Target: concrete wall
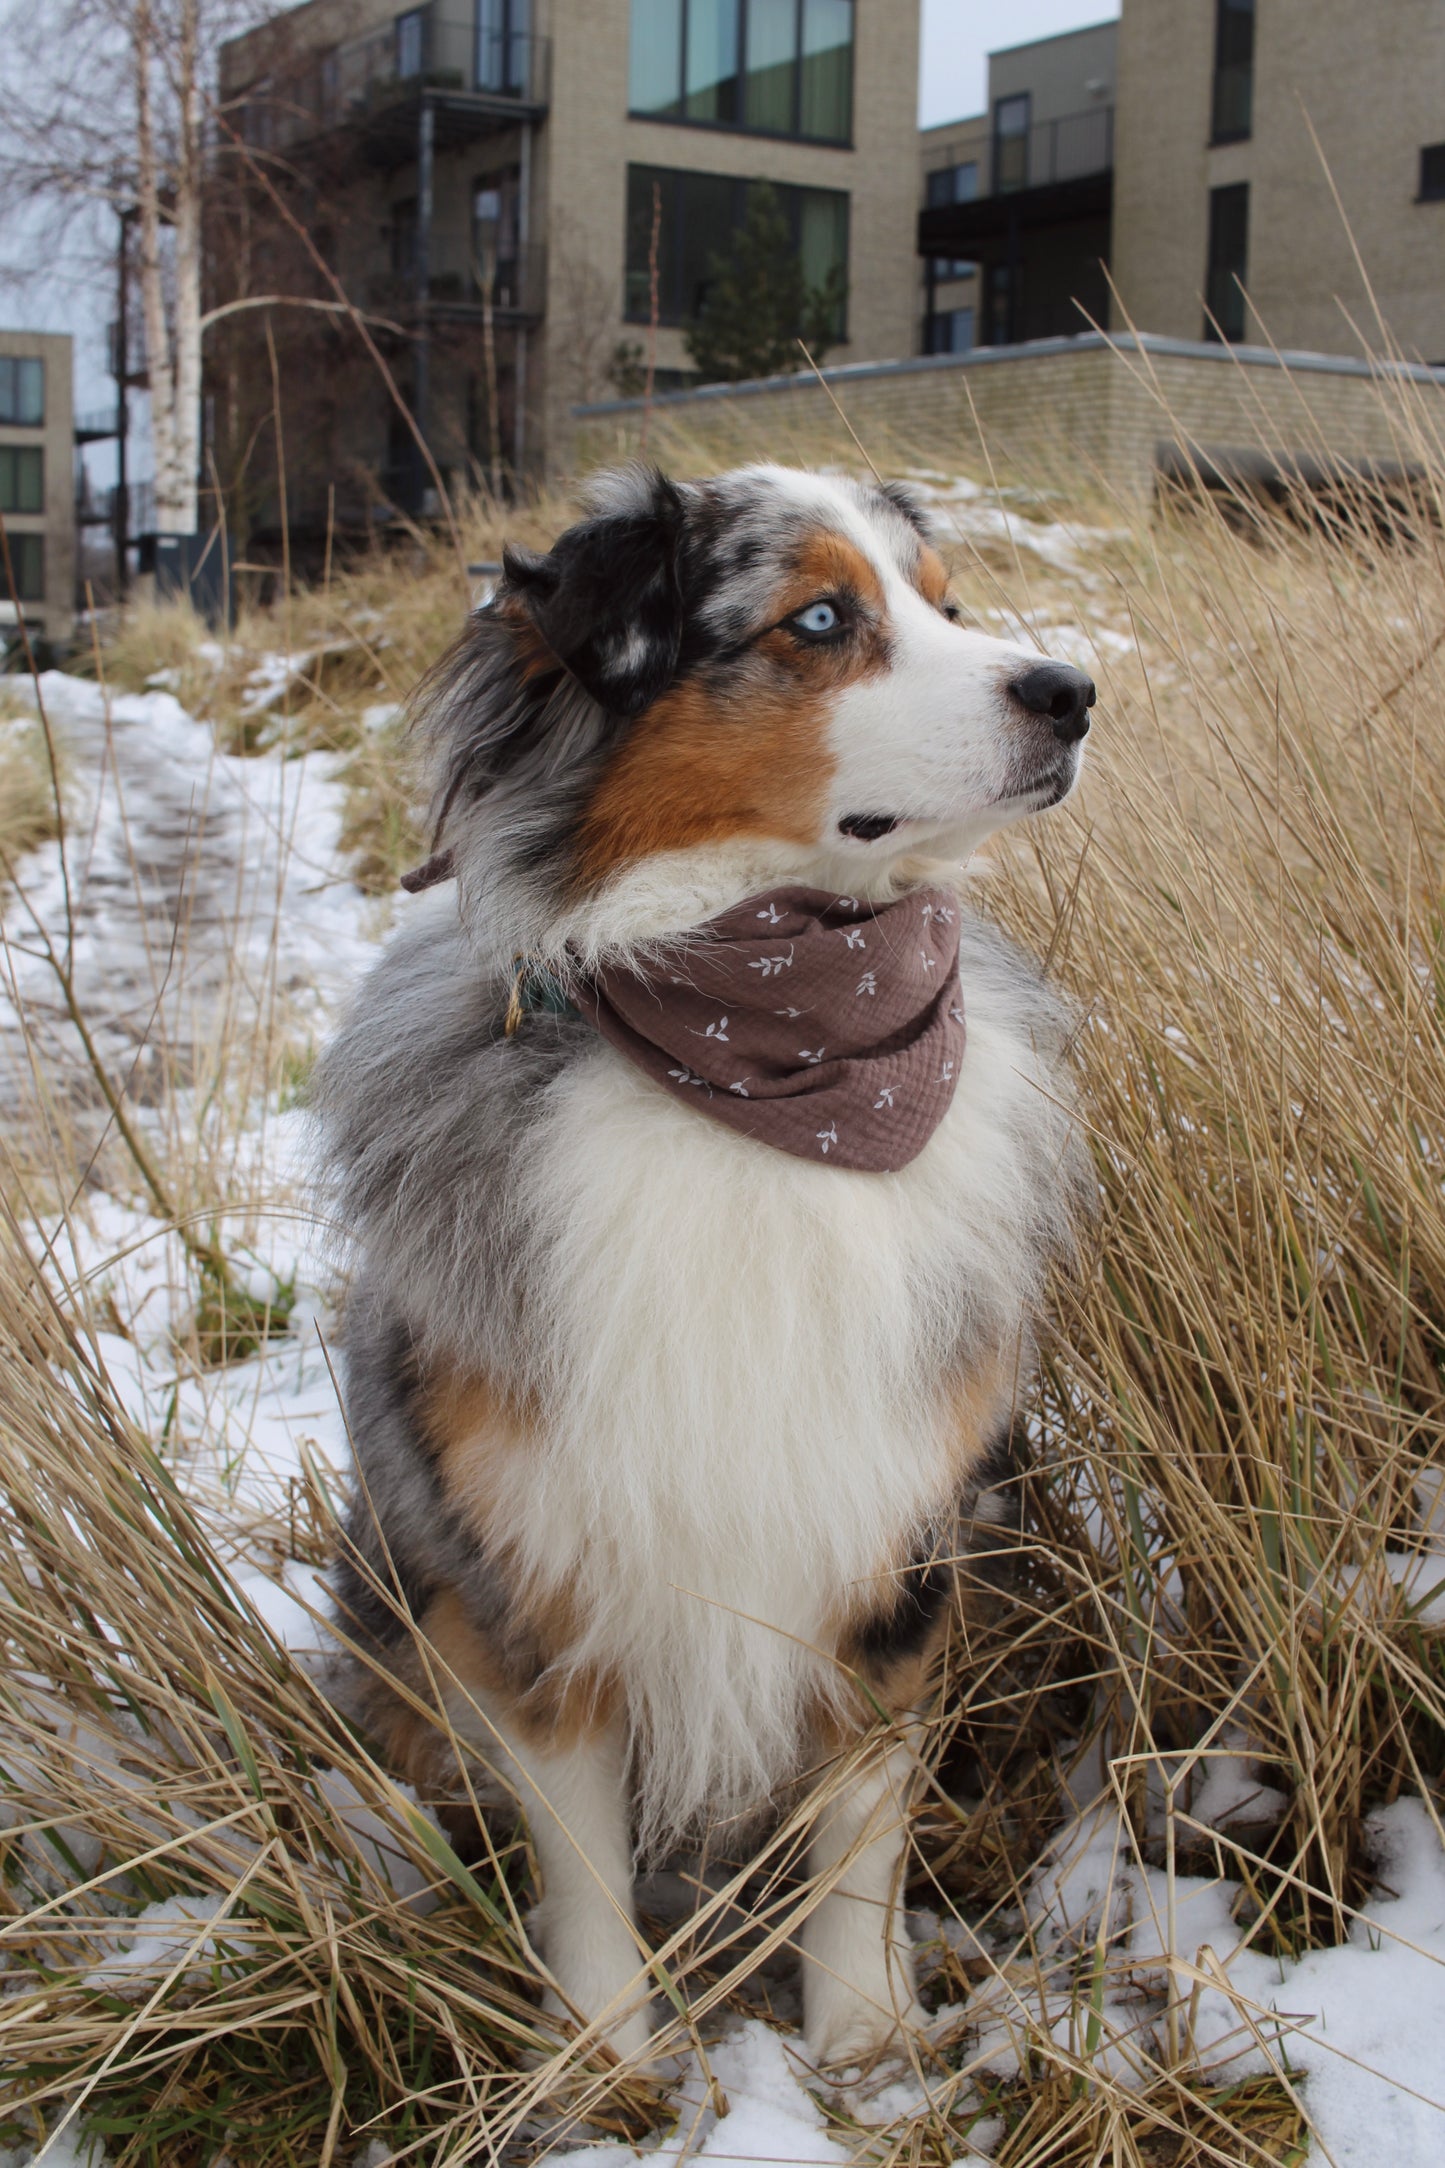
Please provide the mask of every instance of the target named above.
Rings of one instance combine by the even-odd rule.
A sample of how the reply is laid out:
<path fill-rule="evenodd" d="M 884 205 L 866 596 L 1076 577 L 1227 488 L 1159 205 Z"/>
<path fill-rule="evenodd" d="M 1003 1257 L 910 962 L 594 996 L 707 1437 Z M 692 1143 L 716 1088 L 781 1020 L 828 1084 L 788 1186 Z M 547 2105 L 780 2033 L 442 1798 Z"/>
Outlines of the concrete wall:
<path fill-rule="evenodd" d="M 1026 91 L 1031 95 L 1031 119 L 1035 123 L 1071 116 L 1097 104 L 1113 103 L 1119 23 L 1112 20 L 1058 36 L 989 53 L 989 112 L 997 99 Z"/>
<path fill-rule="evenodd" d="M 1209 189 L 1243 181 L 1250 185 L 1247 287 L 1254 312 L 1250 333 L 1278 344 L 1344 354 L 1385 345 L 1344 223 L 1347 218 L 1385 319 L 1405 354 L 1445 361 L 1445 202 L 1416 203 L 1420 146 L 1445 140 L 1445 10 L 1434 0 L 1269 0 L 1257 12 L 1252 137 L 1246 142 L 1210 145 L 1214 0 L 1124 0 L 1120 33 L 1113 261 L 1124 309 L 1139 328 L 1193 339 L 1202 335 Z M 1341 207 L 1334 202 L 1321 151 L 1338 186 Z"/>
<path fill-rule="evenodd" d="M 76 556 L 72 347 L 71 335 L 0 330 L 0 357 L 39 357 L 45 365 L 44 423 L 40 428 L 0 424 L 0 445 L 41 446 L 44 454 L 45 508 L 42 514 L 6 513 L 6 525 L 11 537 L 24 533 L 41 533 L 45 543 L 45 594 L 43 604 L 25 603 L 25 619 L 33 635 L 40 634 L 60 645 L 70 640 L 74 619 Z M 17 615 L 0 570 L 0 626 L 13 626 Z"/>
<path fill-rule="evenodd" d="M 1153 492 L 1163 447 L 1180 440 L 1216 458 L 1234 454 L 1326 460 L 1409 459 L 1428 430 L 1437 449 L 1445 437 L 1445 373 L 1414 369 L 1379 373 L 1343 357 L 1223 347 L 1151 337 L 1111 340 L 1095 334 L 1017 348 L 824 371 L 827 391 L 812 377 L 690 392 L 656 402 L 649 420 L 648 454 L 694 472 L 759 457 L 859 462 L 829 391 L 878 465 L 1003 474 L 1066 487 L 1094 482 L 1125 498 L 1144 500 Z M 643 418 L 639 401 L 591 408 L 578 417 L 579 464 L 594 465 L 637 454 Z"/>

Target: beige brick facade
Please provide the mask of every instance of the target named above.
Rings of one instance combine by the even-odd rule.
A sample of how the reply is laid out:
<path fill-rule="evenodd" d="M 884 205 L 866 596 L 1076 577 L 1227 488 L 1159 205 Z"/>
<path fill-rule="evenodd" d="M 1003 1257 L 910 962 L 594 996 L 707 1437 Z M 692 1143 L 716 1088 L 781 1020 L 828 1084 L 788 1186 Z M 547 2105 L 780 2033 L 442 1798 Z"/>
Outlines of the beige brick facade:
<path fill-rule="evenodd" d="M 1197 340 L 1202 332 L 1210 189 L 1249 183 L 1247 290 L 1252 311 L 1248 337 L 1335 354 L 1386 350 L 1361 263 L 1390 334 L 1407 357 L 1445 361 L 1445 201 L 1417 201 L 1422 146 L 1445 141 L 1445 9 L 1431 0 L 1261 0 L 1256 11 L 1252 126 L 1248 141 L 1210 143 L 1215 0 L 1124 0 L 1119 33 L 1113 263 L 1124 314 L 1142 330 Z"/>
<path fill-rule="evenodd" d="M 0 420 L 0 446 L 42 451 L 44 467 L 44 510 L 37 512 L 6 511 L 6 527 L 16 555 L 20 536 L 39 536 L 43 546 L 44 599 L 23 602 L 24 616 L 31 633 L 59 646 L 69 641 L 74 621 L 76 562 L 72 340 L 69 334 L 50 334 L 0 329 L 0 357 L 40 360 L 44 371 L 43 421 L 38 425 L 21 425 Z M 16 612 L 0 570 L 0 639 L 15 624 Z"/>
<path fill-rule="evenodd" d="M 683 394 L 657 402 L 649 422 L 649 449 L 693 471 L 762 456 L 858 461 L 847 425 L 879 463 L 1008 476 L 1067 489 L 1093 484 L 1126 499 L 1147 499 L 1172 445 L 1227 465 L 1411 461 L 1427 432 L 1437 445 L 1445 431 L 1445 372 L 1394 370 L 1382 374 L 1342 357 L 1284 355 L 1148 337 L 1092 337 L 825 372 L 827 389 L 811 378 Z M 642 425 L 639 402 L 593 408 L 580 419 L 580 446 L 591 464 L 635 455 Z"/>
<path fill-rule="evenodd" d="M 520 335 L 528 463 L 567 464 L 573 404 L 607 391 L 605 371 L 621 342 L 646 346 L 647 326 L 625 320 L 627 167 L 636 164 L 843 192 L 848 196 L 848 338 L 834 356 L 866 360 L 909 353 L 916 343 L 919 294 L 915 233 L 918 193 L 917 85 L 919 0 L 855 0 L 851 142 L 846 146 L 628 116 L 631 0 L 531 0 L 530 34 L 550 42 L 546 108 L 527 145 L 529 243 L 543 252 L 541 307 Z M 302 55 L 384 28 L 403 12 L 395 0 L 314 0 L 233 45 L 223 54 L 223 92 L 233 97 L 262 73 L 272 52 L 277 79 Z M 436 231 L 461 235 L 468 227 L 471 193 L 489 174 L 523 161 L 521 131 L 502 129 L 453 149 L 439 136 L 433 174 Z M 444 466 L 466 461 L 467 408 L 482 367 L 482 331 L 452 336 L 449 361 L 439 359 L 433 374 L 429 434 Z M 382 178 L 356 180 L 353 231 L 374 233 L 384 266 L 387 219 L 417 193 L 417 166 L 399 162 Z M 659 327 L 655 364 L 666 372 L 689 366 L 681 329 Z M 438 0 L 437 19 L 472 20 L 475 0 Z M 509 331 L 505 367 L 514 360 Z"/>

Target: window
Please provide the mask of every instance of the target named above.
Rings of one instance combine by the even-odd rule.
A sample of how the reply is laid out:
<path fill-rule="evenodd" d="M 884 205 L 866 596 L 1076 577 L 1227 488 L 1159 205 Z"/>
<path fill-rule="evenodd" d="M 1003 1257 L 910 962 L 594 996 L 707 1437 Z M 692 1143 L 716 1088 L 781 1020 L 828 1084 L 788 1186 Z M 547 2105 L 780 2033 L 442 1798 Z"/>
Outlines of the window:
<path fill-rule="evenodd" d="M 1010 343 L 1014 334 L 1014 317 L 1020 281 L 1015 277 L 1009 263 L 1001 261 L 990 264 L 986 272 L 986 306 L 984 344 L 999 345 Z"/>
<path fill-rule="evenodd" d="M 391 208 L 391 221 L 388 234 L 391 272 L 396 279 L 410 282 L 416 280 L 418 267 L 418 203 L 415 197 L 396 202 Z"/>
<path fill-rule="evenodd" d="M 44 361 L 38 358 L 0 357 L 0 422 L 28 426 L 41 426 L 44 421 Z"/>
<path fill-rule="evenodd" d="M 472 205 L 473 279 L 479 286 L 485 274 L 490 273 L 492 304 L 505 309 L 521 306 L 519 267 L 519 224 L 520 166 L 514 163 L 478 180 L 473 190 Z"/>
<path fill-rule="evenodd" d="M 978 194 L 978 166 L 976 161 L 966 161 L 930 172 L 926 178 L 926 202 L 929 207 L 934 207 L 974 201 Z"/>
<path fill-rule="evenodd" d="M 1445 200 L 1445 143 L 1422 147 L 1420 157 L 1418 201 Z"/>
<path fill-rule="evenodd" d="M 44 510 L 44 462 L 42 448 L 36 447 L 0 446 L 0 511 L 9 514 L 41 514 Z"/>
<path fill-rule="evenodd" d="M 530 12 L 529 0 L 478 0 L 476 19 L 477 31 L 477 88 L 513 96 L 524 96 L 528 81 Z"/>
<path fill-rule="evenodd" d="M 8 538 L 16 592 L 19 602 L 40 602 L 44 600 L 45 587 L 44 572 L 44 537 L 36 532 L 11 533 Z M 5 584 L 0 570 L 0 585 Z M 1 598 L 7 601 L 11 598 L 6 594 Z"/>
<path fill-rule="evenodd" d="M 852 130 L 853 0 L 632 0 L 628 109 L 635 115 L 835 143 L 847 143 Z"/>
<path fill-rule="evenodd" d="M 997 100 L 994 109 L 994 191 L 1000 193 L 1027 187 L 1029 178 L 1029 141 L 1031 110 L 1030 94 L 1022 93 Z"/>
<path fill-rule="evenodd" d="M 926 320 L 926 351 L 935 354 L 962 353 L 971 350 L 975 343 L 975 311 L 970 305 L 936 312 Z"/>
<path fill-rule="evenodd" d="M 1244 338 L 1246 310 L 1244 288 L 1247 269 L 1248 183 L 1210 190 L 1205 339 L 1235 343 Z"/>
<path fill-rule="evenodd" d="M 425 48 L 426 10 L 417 8 L 395 17 L 396 71 L 399 80 L 404 81 L 414 79 L 423 73 L 425 65 Z"/>
<path fill-rule="evenodd" d="M 1255 10 L 1255 0 L 1216 0 L 1216 16 L 1211 135 L 1214 142 L 1245 140 L 1251 135 Z"/>
<path fill-rule="evenodd" d="M 664 325 L 682 325 L 698 314 L 707 286 L 712 255 L 725 250 L 745 215 L 750 181 L 729 176 L 629 165 L 627 209 L 626 316 L 630 322 L 647 322 L 650 315 L 650 260 L 655 200 L 660 212 L 657 249 L 659 320 Z M 821 287 L 836 267 L 847 271 L 849 198 L 846 193 L 773 184 L 775 197 L 792 233 L 807 284 Z M 845 336 L 841 319 L 836 336 Z"/>

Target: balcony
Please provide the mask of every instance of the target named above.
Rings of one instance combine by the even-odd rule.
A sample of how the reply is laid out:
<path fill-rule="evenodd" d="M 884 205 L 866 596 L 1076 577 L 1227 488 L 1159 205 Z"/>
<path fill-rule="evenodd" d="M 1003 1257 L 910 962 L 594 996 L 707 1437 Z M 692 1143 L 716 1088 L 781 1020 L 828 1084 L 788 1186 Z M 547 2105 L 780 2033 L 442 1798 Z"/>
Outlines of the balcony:
<path fill-rule="evenodd" d="M 1041 122 L 1017 134 L 997 134 L 992 145 L 991 189 L 967 202 L 929 205 L 919 213 L 919 251 L 927 257 L 978 257 L 981 244 L 1019 230 L 1108 215 L 1112 205 L 1114 107 L 1100 106 Z"/>
<path fill-rule="evenodd" d="M 533 244 L 494 264 L 488 281 L 486 266 L 469 233 L 439 226 L 431 231 L 427 253 L 426 301 L 429 315 L 482 320 L 489 304 L 496 324 L 512 326 L 539 322 L 545 309 L 546 249 Z M 376 314 L 405 323 L 416 317 L 419 307 L 419 275 L 414 228 L 390 228 L 388 238 L 393 270 L 368 280 L 367 307 Z"/>
<path fill-rule="evenodd" d="M 550 83 L 550 40 L 539 36 L 480 31 L 474 17 L 455 16 L 432 4 L 406 10 L 380 29 L 334 46 L 280 80 L 259 83 L 248 93 L 243 122 L 245 139 L 255 147 L 288 151 L 345 133 L 365 151 L 370 164 L 406 163 L 415 153 L 417 115 L 424 100 L 434 108 L 437 148 L 454 146 L 545 113 Z"/>

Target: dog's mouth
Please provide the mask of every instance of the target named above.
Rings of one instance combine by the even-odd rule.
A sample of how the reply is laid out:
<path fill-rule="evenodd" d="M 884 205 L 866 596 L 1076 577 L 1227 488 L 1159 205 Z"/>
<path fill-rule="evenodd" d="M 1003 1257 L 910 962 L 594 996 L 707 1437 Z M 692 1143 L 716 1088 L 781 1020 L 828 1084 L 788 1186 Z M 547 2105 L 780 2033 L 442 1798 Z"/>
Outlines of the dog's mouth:
<path fill-rule="evenodd" d="M 840 832 L 863 842 L 874 842 L 894 832 L 902 822 L 903 816 L 877 813 L 860 813 L 846 816 L 839 821 Z"/>

